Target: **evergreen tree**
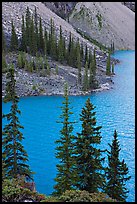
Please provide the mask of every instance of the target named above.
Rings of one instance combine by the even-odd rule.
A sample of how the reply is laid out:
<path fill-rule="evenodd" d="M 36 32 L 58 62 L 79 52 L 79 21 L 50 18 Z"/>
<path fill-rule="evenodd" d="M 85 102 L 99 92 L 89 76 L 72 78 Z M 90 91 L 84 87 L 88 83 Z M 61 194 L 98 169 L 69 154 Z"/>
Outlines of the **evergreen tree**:
<path fill-rule="evenodd" d="M 55 69 L 56 75 L 58 75 L 58 66 L 57 64 Z"/>
<path fill-rule="evenodd" d="M 2 73 L 5 73 L 7 70 L 7 64 L 6 60 L 5 55 L 6 54 L 2 53 Z"/>
<path fill-rule="evenodd" d="M 81 43 L 80 48 L 81 60 L 85 59 L 84 58 L 83 43 Z"/>
<path fill-rule="evenodd" d="M 39 48 L 38 48 L 41 53 L 44 53 L 44 47 L 45 49 L 44 41 L 43 34 L 42 21 L 40 16 L 39 25 Z"/>
<path fill-rule="evenodd" d="M 26 27 L 25 25 L 26 29 L 25 35 L 26 41 L 26 47 L 28 53 L 29 51 L 29 50 L 31 42 L 30 38 L 31 32 L 30 28 L 31 24 L 31 14 L 29 8 L 30 7 L 27 7 L 25 19 L 26 19 Z"/>
<path fill-rule="evenodd" d="M 109 143 L 111 150 L 106 152 L 108 152 L 108 166 L 106 171 L 107 181 L 105 192 L 106 193 L 111 197 L 117 200 L 118 201 L 125 202 L 127 197 L 127 195 L 125 195 L 129 192 L 126 188 L 126 181 L 128 181 L 131 177 L 132 176 L 127 176 L 128 172 L 128 168 L 125 162 L 124 163 L 124 158 L 121 162 L 119 159 L 119 153 L 121 149 L 119 143 L 117 133 L 117 132 L 115 129 L 112 144 L 111 146 Z"/>
<path fill-rule="evenodd" d="M 15 29 L 13 22 L 14 21 L 11 22 L 12 28 L 11 37 L 10 50 L 13 51 L 17 51 L 18 49 L 18 39 Z"/>
<path fill-rule="evenodd" d="M 30 51 L 32 55 L 36 55 L 37 49 L 37 42 L 36 35 L 34 30 L 35 28 L 34 27 L 34 23 L 33 16 L 32 16 L 30 28 L 30 41 L 31 39 L 30 47 Z"/>
<path fill-rule="evenodd" d="M 104 162 L 104 158 L 101 158 L 101 154 L 103 151 L 96 147 L 101 143 L 101 139 L 100 132 L 101 126 L 96 126 L 96 119 L 94 109 L 95 108 L 88 97 L 84 108 L 82 108 L 82 111 L 80 115 L 80 121 L 82 121 L 82 128 L 81 132 L 77 134 L 76 141 L 75 149 L 77 166 L 77 173 L 79 178 L 77 183 L 76 186 L 79 190 L 85 190 L 92 193 L 97 192 L 98 192 L 98 189 L 104 188 L 105 182 L 105 178 L 103 172 L 105 169 L 102 165 L 103 160 Z"/>
<path fill-rule="evenodd" d="M 45 49 L 45 54 L 46 56 L 48 52 L 49 54 L 48 49 L 48 34 L 45 26 L 44 33 L 44 44 L 45 46 L 44 51 Z"/>
<path fill-rule="evenodd" d="M 89 77 L 89 88 L 92 88 L 90 89 L 94 88 L 94 79 L 93 70 L 94 62 L 91 61 L 89 67 L 90 74 Z"/>
<path fill-rule="evenodd" d="M 86 43 L 85 50 L 84 61 L 86 65 L 86 62 L 88 62 L 88 50 L 87 45 Z"/>
<path fill-rule="evenodd" d="M 54 22 L 52 18 L 51 19 L 51 27 L 50 40 L 50 54 L 52 57 L 52 58 L 56 59 L 57 58 L 56 54 L 57 56 L 56 49 L 56 42 L 55 29 Z"/>
<path fill-rule="evenodd" d="M 67 50 L 68 55 L 67 53 L 68 59 L 67 58 L 68 65 L 72 66 L 76 66 L 74 64 L 74 60 L 73 60 L 75 56 L 74 49 L 74 40 L 72 36 L 71 31 L 69 37 L 68 52 Z"/>
<path fill-rule="evenodd" d="M 110 57 L 110 53 L 109 51 L 108 55 L 106 67 L 106 75 L 110 75 L 111 73 L 111 66 Z"/>
<path fill-rule="evenodd" d="M 112 74 L 114 74 L 114 63 L 112 63 Z"/>
<path fill-rule="evenodd" d="M 21 44 L 20 48 L 22 51 L 26 51 L 26 33 L 25 26 L 24 17 L 22 14 L 22 31 Z"/>
<path fill-rule="evenodd" d="M 58 60 L 61 62 L 63 62 L 64 58 L 64 55 L 63 50 L 64 52 L 63 46 L 63 42 L 62 29 L 61 24 L 60 26 L 60 37 L 58 43 Z"/>
<path fill-rule="evenodd" d="M 89 85 L 88 72 L 88 62 L 86 62 L 85 67 L 84 77 L 83 82 L 83 91 L 87 91 L 89 89 Z"/>
<path fill-rule="evenodd" d="M 78 38 L 76 43 L 75 52 L 75 66 L 77 69 L 80 65 L 81 67 L 81 62 L 80 49 L 79 38 Z"/>
<path fill-rule="evenodd" d="M 2 141 L 3 154 L 5 156 L 3 157 L 4 167 L 6 171 L 6 176 L 10 178 L 17 178 L 18 175 L 25 175 L 27 179 L 32 179 L 32 171 L 31 173 L 29 166 L 25 163 L 28 161 L 28 157 L 27 153 L 24 149 L 23 145 L 22 144 L 22 140 L 24 139 L 23 135 L 20 131 L 20 129 L 24 127 L 22 126 L 21 126 L 17 115 L 21 113 L 19 109 L 18 110 L 18 105 L 19 99 L 15 91 L 16 80 L 14 78 L 14 68 L 13 64 L 11 64 L 7 73 L 6 94 L 5 99 L 4 97 L 4 102 L 11 102 L 11 108 L 9 113 L 7 114 L 3 114 L 3 118 L 6 118 L 8 122 L 3 129 L 2 136 L 3 134 Z"/>
<path fill-rule="evenodd" d="M 92 67 L 94 78 L 96 75 L 96 50 L 94 48 L 93 57 L 93 67 Z"/>
<path fill-rule="evenodd" d="M 56 191 L 55 193 L 59 195 L 60 195 L 67 190 L 69 190 L 73 189 L 73 185 L 75 184 L 77 177 L 75 170 L 75 161 L 73 156 L 74 152 L 74 143 L 73 141 L 74 137 L 72 133 L 73 129 L 73 124 L 75 123 L 70 121 L 70 116 L 72 113 L 70 110 L 69 104 L 70 104 L 68 96 L 68 90 L 67 85 L 65 85 L 64 92 L 64 97 L 63 106 L 61 107 L 62 111 L 62 113 L 60 117 L 62 119 L 60 122 L 63 126 L 60 132 L 61 134 L 61 136 L 59 140 L 56 140 L 56 143 L 60 145 L 56 147 L 56 148 L 57 151 L 56 156 L 60 161 L 60 162 L 57 166 L 57 175 L 55 179 L 56 183 L 57 182 L 55 186 L 54 187 Z"/>
<path fill-rule="evenodd" d="M 39 47 L 38 40 L 39 42 L 38 37 L 39 39 L 38 32 L 38 19 L 37 10 L 35 6 L 34 19 L 34 29 L 35 33 L 36 47 L 37 52 L 38 50 L 38 45 Z"/>

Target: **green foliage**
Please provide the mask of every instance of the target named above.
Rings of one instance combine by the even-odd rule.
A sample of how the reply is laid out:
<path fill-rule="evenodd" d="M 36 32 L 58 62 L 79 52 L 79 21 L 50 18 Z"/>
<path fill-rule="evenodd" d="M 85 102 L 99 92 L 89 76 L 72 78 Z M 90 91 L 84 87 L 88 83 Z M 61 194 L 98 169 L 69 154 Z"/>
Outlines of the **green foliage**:
<path fill-rule="evenodd" d="M 88 62 L 86 62 L 85 67 L 84 77 L 83 82 L 83 91 L 88 91 L 89 87 L 89 83 L 88 74 Z"/>
<path fill-rule="evenodd" d="M 59 198 L 52 196 L 47 196 L 45 199 L 40 201 L 41 202 L 60 202 Z"/>
<path fill-rule="evenodd" d="M 23 200 L 27 199 L 31 199 L 35 201 L 36 202 L 40 202 L 40 201 L 45 199 L 45 195 L 37 193 L 37 192 L 32 191 L 24 186 L 29 183 L 27 182 L 25 182 L 23 177 L 20 178 L 16 179 L 10 179 L 12 180 L 6 179 L 4 179 L 2 183 L 2 201 L 5 202 L 23 202 Z"/>
<path fill-rule="evenodd" d="M 111 73 L 111 66 L 110 57 L 110 53 L 109 51 L 108 55 L 106 67 L 106 75 L 110 75 Z"/>
<path fill-rule="evenodd" d="M 58 75 L 58 66 L 57 64 L 55 69 L 56 75 Z"/>
<path fill-rule="evenodd" d="M 60 163 L 56 165 L 57 169 L 57 175 L 55 179 L 56 183 L 56 184 L 54 187 L 56 191 L 54 194 L 57 195 L 61 195 L 65 190 L 69 190 L 73 189 L 73 185 L 75 184 L 76 180 L 75 165 L 75 161 L 73 157 L 74 151 L 74 137 L 72 133 L 73 129 L 73 125 L 75 122 L 70 121 L 70 116 L 72 113 L 70 110 L 69 104 L 70 104 L 68 96 L 68 88 L 67 84 L 65 84 L 64 91 L 64 97 L 63 106 L 61 107 L 62 111 L 62 113 L 60 117 L 61 119 L 62 120 L 58 122 L 62 124 L 62 128 L 60 131 L 61 136 L 59 140 L 56 140 L 56 143 L 60 145 L 56 147 L 57 152 L 56 154 L 56 158 L 58 158 L 60 162 Z"/>
<path fill-rule="evenodd" d="M 20 53 L 19 51 L 17 62 L 17 66 L 20 68 L 24 68 L 25 66 L 26 57 L 25 53 L 21 51 Z"/>
<path fill-rule="evenodd" d="M 42 21 L 40 16 L 39 27 L 39 47 L 38 48 L 41 53 L 45 53 L 44 52 L 45 47 L 43 34 Z"/>
<path fill-rule="evenodd" d="M 64 192 L 59 198 L 61 202 L 117 202 L 116 200 L 111 198 L 105 194 L 100 192 L 96 193 L 89 193 L 88 191 L 82 190 L 68 190 Z"/>
<path fill-rule="evenodd" d="M 18 108 L 19 97 L 16 94 L 15 88 L 16 84 L 16 80 L 14 78 L 15 73 L 14 72 L 14 66 L 12 63 L 9 67 L 6 78 L 7 78 L 6 89 L 6 94 L 4 98 L 4 102 L 11 102 L 11 106 L 10 111 L 8 114 L 3 114 L 3 118 L 6 118 L 8 123 L 4 126 L 2 134 L 2 144 L 3 152 L 2 150 L 4 166 L 6 174 L 7 177 L 12 178 L 16 178 L 18 174 L 19 175 L 25 175 L 27 179 L 32 179 L 32 173 L 29 168 L 29 166 L 25 163 L 28 161 L 28 157 L 27 153 L 24 149 L 23 145 L 22 144 L 22 140 L 24 139 L 23 134 L 19 130 L 24 128 L 24 127 L 20 125 L 19 119 L 18 118 L 18 114 L 22 114 Z"/>
<path fill-rule="evenodd" d="M 26 51 L 26 33 L 25 26 L 24 17 L 22 14 L 22 32 L 21 43 L 20 48 L 22 51 Z"/>
<path fill-rule="evenodd" d="M 94 112 L 94 107 L 89 98 L 87 100 L 84 108 L 82 108 L 82 111 L 80 115 L 80 120 L 82 123 L 82 129 L 80 133 L 77 133 L 75 146 L 75 150 L 77 166 L 77 172 L 79 179 L 76 185 L 76 187 L 80 190 L 86 190 L 90 192 L 98 192 L 98 189 L 100 189 L 104 187 L 105 183 L 104 172 L 105 168 L 102 165 L 103 160 L 104 162 L 104 158 L 101 158 L 101 152 L 104 152 L 103 151 L 96 147 L 101 143 L 101 138 L 100 133 L 101 126 L 96 126 L 96 118 L 95 116 L 96 112 Z"/>
<path fill-rule="evenodd" d="M 7 65 L 5 55 L 6 54 L 2 53 L 2 73 L 5 73 L 7 70 Z"/>
<path fill-rule="evenodd" d="M 96 16 L 98 20 L 99 28 L 101 31 L 102 25 L 102 15 L 98 13 Z"/>
<path fill-rule="evenodd" d="M 109 144 L 109 145 L 111 149 L 112 150 L 108 151 L 108 166 L 106 172 L 107 180 L 107 184 L 105 190 L 106 193 L 113 198 L 119 200 L 117 201 L 125 202 L 127 195 L 125 195 L 129 192 L 126 187 L 126 181 L 128 181 L 131 177 L 132 176 L 127 176 L 128 172 L 128 168 L 124 160 L 120 161 L 119 158 L 120 147 L 116 130 L 115 129 L 113 137 L 114 136 L 112 143 L 112 145 Z"/>
<path fill-rule="evenodd" d="M 67 190 L 60 196 L 60 200 L 64 202 L 92 202 L 92 199 L 90 197 L 90 193 L 84 190 L 83 191 L 79 190 Z"/>
<path fill-rule="evenodd" d="M 112 74 L 114 74 L 114 63 L 112 63 Z"/>
<path fill-rule="evenodd" d="M 12 20 L 11 24 L 12 28 L 11 35 L 10 50 L 13 51 L 17 51 L 18 49 L 18 40 L 17 36 L 13 22 Z"/>

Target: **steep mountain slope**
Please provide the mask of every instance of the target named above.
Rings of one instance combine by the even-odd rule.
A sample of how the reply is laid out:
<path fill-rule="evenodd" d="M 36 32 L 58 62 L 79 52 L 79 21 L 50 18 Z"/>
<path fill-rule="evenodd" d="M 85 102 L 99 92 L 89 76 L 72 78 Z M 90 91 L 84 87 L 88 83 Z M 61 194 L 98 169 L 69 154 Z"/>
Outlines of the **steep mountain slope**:
<path fill-rule="evenodd" d="M 110 46 L 111 42 L 114 42 L 116 50 L 117 49 L 135 49 L 135 13 L 119 2 L 81 2 L 77 3 L 72 13 L 69 18 L 69 22 L 76 28 L 83 32 L 87 35 L 101 43 L 107 46 Z"/>
<path fill-rule="evenodd" d="M 49 30 L 50 28 L 50 23 L 51 17 L 54 21 L 55 27 L 57 33 L 59 34 L 59 29 L 61 24 L 62 28 L 62 32 L 63 36 L 65 36 L 67 42 L 69 39 L 69 33 L 71 32 L 75 41 L 78 37 L 81 43 L 82 42 L 84 43 L 82 44 L 87 44 L 88 47 L 94 48 L 95 46 L 88 41 L 81 37 L 75 30 L 72 25 L 71 25 L 63 19 L 57 15 L 45 6 L 43 3 L 39 2 L 2 2 L 2 22 L 5 34 L 8 38 L 10 37 L 11 33 L 11 21 L 12 19 L 15 25 L 16 31 L 18 35 L 19 38 L 21 34 L 22 15 L 26 15 L 25 14 L 27 7 L 28 6 L 29 7 L 31 12 L 34 12 L 36 5 L 38 16 L 41 16 L 43 25 L 44 26 Z"/>

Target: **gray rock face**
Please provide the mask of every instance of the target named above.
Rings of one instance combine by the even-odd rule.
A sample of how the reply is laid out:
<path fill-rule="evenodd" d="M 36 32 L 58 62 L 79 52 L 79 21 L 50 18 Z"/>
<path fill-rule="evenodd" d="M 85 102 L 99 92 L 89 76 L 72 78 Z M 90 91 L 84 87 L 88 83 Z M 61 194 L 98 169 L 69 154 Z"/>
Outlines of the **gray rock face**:
<path fill-rule="evenodd" d="M 78 3 L 77 3 L 69 18 L 69 22 L 76 28 L 84 32 L 90 37 L 96 40 L 100 43 L 102 44 L 110 47 L 112 41 L 113 43 L 114 41 L 115 49 L 129 49 L 134 50 L 135 48 L 135 13 L 119 2 L 80 2 Z"/>

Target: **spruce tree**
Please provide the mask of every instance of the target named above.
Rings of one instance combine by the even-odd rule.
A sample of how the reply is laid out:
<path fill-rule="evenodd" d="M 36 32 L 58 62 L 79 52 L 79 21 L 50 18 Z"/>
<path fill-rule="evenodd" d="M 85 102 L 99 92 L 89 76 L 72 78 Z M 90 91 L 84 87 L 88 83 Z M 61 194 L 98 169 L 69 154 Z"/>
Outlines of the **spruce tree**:
<path fill-rule="evenodd" d="M 11 36 L 10 49 L 12 51 L 17 51 L 18 49 L 18 39 L 15 29 L 13 22 L 12 20 L 11 24 L 12 28 Z"/>
<path fill-rule="evenodd" d="M 92 193 L 97 192 L 98 192 L 99 189 L 103 189 L 105 184 L 104 170 L 105 170 L 103 166 L 102 165 L 103 160 L 104 162 L 104 158 L 100 156 L 104 150 L 102 150 L 96 147 L 101 143 L 101 137 L 100 133 L 101 126 L 96 126 L 96 119 L 95 115 L 96 113 L 94 110 L 95 107 L 93 105 L 90 101 L 89 97 L 86 102 L 85 107 L 82 108 L 82 111 L 80 115 L 80 120 L 82 123 L 82 129 L 80 133 L 77 133 L 76 141 L 75 146 L 75 151 L 77 166 L 78 181 L 76 185 L 76 187 L 80 190 L 85 190 Z"/>
<path fill-rule="evenodd" d="M 109 51 L 108 55 L 106 67 L 106 75 L 110 75 L 111 73 L 111 66 L 110 57 L 110 53 Z"/>
<path fill-rule="evenodd" d="M 73 133 L 73 126 L 74 122 L 70 121 L 70 117 L 72 113 L 69 106 L 70 104 L 68 94 L 68 89 L 67 84 L 65 84 L 64 93 L 64 101 L 62 102 L 63 106 L 61 107 L 62 111 L 62 113 L 60 117 L 61 119 L 60 123 L 63 125 L 61 131 L 60 130 L 61 135 L 59 140 L 56 140 L 56 143 L 60 145 L 56 147 L 57 152 L 56 155 L 56 156 L 60 161 L 59 165 L 58 163 L 57 166 L 57 175 L 55 179 L 56 183 L 56 184 L 54 187 L 56 191 L 55 194 L 60 195 L 67 190 L 69 190 L 73 189 L 73 185 L 74 185 L 77 179 L 77 176 L 75 170 L 75 161 L 73 156 L 74 152 L 74 137 L 72 131 Z"/>
<path fill-rule="evenodd" d="M 22 144 L 22 140 L 24 139 L 23 134 L 19 131 L 24 127 L 22 126 L 21 126 L 19 121 L 18 114 L 22 114 L 18 108 L 19 97 L 16 94 L 15 88 L 16 84 L 16 81 L 14 77 L 14 66 L 15 65 L 11 64 L 7 73 L 6 94 L 4 98 L 4 102 L 11 102 L 11 108 L 9 113 L 7 114 L 3 114 L 3 118 L 6 118 L 8 122 L 3 129 L 2 136 L 3 134 L 2 140 L 2 144 L 3 152 L 2 150 L 3 157 L 4 167 L 6 172 L 6 176 L 9 178 L 17 178 L 18 175 L 24 175 L 27 179 L 32 179 L 32 171 L 31 173 L 29 166 L 25 163 L 28 161 L 28 157 L 27 153 L 24 149 L 24 148 Z"/>
<path fill-rule="evenodd" d="M 60 26 L 60 37 L 58 43 L 58 60 L 61 62 L 63 62 L 64 58 L 64 55 L 63 50 L 64 52 L 63 47 L 63 42 L 62 29 L 61 24 Z"/>
<path fill-rule="evenodd" d="M 112 63 L 112 74 L 114 74 L 114 63 Z"/>
<path fill-rule="evenodd" d="M 26 29 L 25 36 L 26 40 L 25 38 L 26 42 L 26 47 L 28 53 L 29 51 L 29 50 L 31 42 L 30 38 L 31 32 L 30 28 L 31 24 L 31 14 L 29 8 L 30 7 L 27 7 L 26 12 L 26 17 L 25 15 L 26 23 L 26 27 L 25 25 Z"/>
<path fill-rule="evenodd" d="M 21 43 L 20 48 L 22 51 L 26 51 L 26 33 L 25 26 L 24 17 L 22 14 L 22 32 Z"/>
<path fill-rule="evenodd" d="M 32 55 L 36 55 L 37 49 L 37 41 L 34 28 L 34 23 L 33 16 L 32 16 L 30 28 L 30 41 L 31 39 L 30 47 L 30 51 Z"/>
<path fill-rule="evenodd" d="M 5 56 L 5 53 L 2 53 L 2 73 L 5 73 L 7 70 L 7 64 Z"/>
<path fill-rule="evenodd" d="M 38 32 L 38 19 L 37 10 L 35 6 L 34 19 L 34 29 L 35 33 L 36 47 L 37 52 L 38 50 L 38 37 L 39 39 Z"/>
<path fill-rule="evenodd" d="M 43 34 L 42 21 L 40 16 L 39 25 L 39 47 L 38 48 L 41 53 L 44 53 L 44 47 L 45 49 L 44 40 Z"/>
<path fill-rule="evenodd" d="M 85 50 L 84 59 L 85 65 L 87 61 L 88 63 L 88 50 L 87 45 L 86 43 Z"/>
<path fill-rule="evenodd" d="M 92 67 L 94 78 L 96 75 L 96 50 L 94 48 L 93 55 L 93 67 Z"/>
<path fill-rule="evenodd" d="M 89 85 L 88 72 L 88 62 L 86 62 L 85 67 L 84 73 L 83 86 L 83 91 L 87 91 L 89 89 Z"/>
<path fill-rule="evenodd" d="M 89 67 L 90 74 L 89 77 L 89 88 L 92 88 L 90 89 L 94 88 L 94 81 L 93 68 L 94 64 L 93 63 L 95 62 L 91 61 Z"/>
<path fill-rule="evenodd" d="M 124 158 L 121 162 L 119 158 L 119 153 L 121 149 L 119 144 L 118 137 L 116 129 L 114 132 L 112 144 L 110 145 L 109 143 L 110 149 L 111 150 L 106 152 L 108 152 L 108 166 L 106 172 L 107 182 L 105 192 L 107 194 L 114 199 L 115 199 L 118 201 L 125 202 L 127 197 L 127 195 L 125 195 L 129 192 L 126 187 L 126 181 L 128 181 L 131 177 L 132 176 L 127 176 L 128 172 L 128 168 L 124 160 Z"/>
<path fill-rule="evenodd" d="M 51 26 L 50 39 L 50 43 L 49 41 L 50 45 L 50 54 L 53 59 L 56 59 L 57 58 L 56 54 L 57 56 L 56 49 L 56 42 L 55 29 L 54 22 L 52 18 L 51 19 Z"/>

